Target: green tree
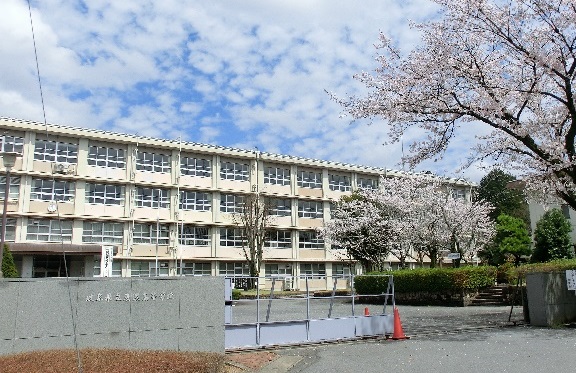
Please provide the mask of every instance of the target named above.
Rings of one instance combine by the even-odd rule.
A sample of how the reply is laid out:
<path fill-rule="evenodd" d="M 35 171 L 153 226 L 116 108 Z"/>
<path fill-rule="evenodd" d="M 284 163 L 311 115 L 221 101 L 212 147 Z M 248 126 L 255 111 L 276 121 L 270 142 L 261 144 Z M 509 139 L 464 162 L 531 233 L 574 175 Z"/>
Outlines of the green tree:
<path fill-rule="evenodd" d="M 491 171 L 481 179 L 477 192 L 477 199 L 490 203 L 493 207 L 490 217 L 495 221 L 502 214 L 522 219 L 528 227 L 530 222 L 529 218 L 528 207 L 522 188 L 510 184 L 511 182 L 516 181 L 516 177 L 497 168 Z"/>
<path fill-rule="evenodd" d="M 534 252 L 531 258 L 532 262 L 545 262 L 557 259 L 574 258 L 574 252 L 571 243 L 570 233 L 572 229 L 570 224 L 559 209 L 551 209 L 545 213 L 543 217 L 537 222 L 534 234 L 535 238 L 535 243 Z"/>
<path fill-rule="evenodd" d="M 19 277 L 18 272 L 15 265 L 13 257 L 8 247 L 5 243 L 4 248 L 2 262 L 2 269 L 3 277 L 6 278 L 15 278 Z"/>
<path fill-rule="evenodd" d="M 516 265 L 519 265 L 522 256 L 526 256 L 530 255 L 532 251 L 530 246 L 531 242 L 530 234 L 523 220 L 506 214 L 502 214 L 497 218 L 496 235 L 494 240 L 499 252 L 503 256 L 510 255 L 514 257 L 514 261 Z"/>

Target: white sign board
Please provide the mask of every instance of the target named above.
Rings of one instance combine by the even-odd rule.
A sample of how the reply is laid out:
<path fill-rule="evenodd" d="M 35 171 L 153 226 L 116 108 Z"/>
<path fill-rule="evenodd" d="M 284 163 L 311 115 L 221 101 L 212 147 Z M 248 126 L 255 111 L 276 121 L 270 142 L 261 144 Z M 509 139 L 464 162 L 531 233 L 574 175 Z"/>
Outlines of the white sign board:
<path fill-rule="evenodd" d="M 446 255 L 446 258 L 449 259 L 455 260 L 460 259 L 460 253 L 450 253 Z"/>
<path fill-rule="evenodd" d="M 566 274 L 567 288 L 568 290 L 572 290 L 576 291 L 576 270 L 566 270 Z"/>
<path fill-rule="evenodd" d="M 112 277 L 112 271 L 113 251 L 113 247 L 111 246 L 102 246 L 101 267 L 101 277 Z"/>

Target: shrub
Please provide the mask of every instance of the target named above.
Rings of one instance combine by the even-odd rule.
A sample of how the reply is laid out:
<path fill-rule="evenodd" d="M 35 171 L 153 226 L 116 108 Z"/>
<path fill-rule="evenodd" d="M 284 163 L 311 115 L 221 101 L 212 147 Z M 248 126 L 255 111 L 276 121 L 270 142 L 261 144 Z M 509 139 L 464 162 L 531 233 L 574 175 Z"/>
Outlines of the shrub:
<path fill-rule="evenodd" d="M 2 267 L 3 277 L 6 278 L 15 278 L 19 277 L 18 272 L 15 265 L 13 257 L 8 247 L 5 243 L 3 253 Z"/>
<path fill-rule="evenodd" d="M 438 292 L 457 292 L 467 290 L 475 290 L 493 285 L 496 278 L 496 267 L 482 266 L 480 267 L 443 268 L 425 269 L 401 270 L 392 272 L 378 273 L 373 273 L 363 276 L 357 276 L 355 279 L 355 289 L 358 294 L 380 294 L 387 291 L 388 281 L 388 277 L 384 276 L 372 276 L 378 274 L 383 275 L 392 274 L 394 279 L 394 288 L 396 293 L 427 292 L 433 293 Z"/>
<path fill-rule="evenodd" d="M 528 273 L 539 272 L 559 272 L 569 270 L 576 270 L 576 259 L 561 259 L 543 263 L 538 263 L 528 264 L 522 265 L 516 268 L 516 275 L 523 277 Z"/>
<path fill-rule="evenodd" d="M 242 294 L 242 291 L 243 290 L 234 288 L 233 290 L 232 288 L 232 299 L 234 300 L 238 300 L 240 299 Z"/>

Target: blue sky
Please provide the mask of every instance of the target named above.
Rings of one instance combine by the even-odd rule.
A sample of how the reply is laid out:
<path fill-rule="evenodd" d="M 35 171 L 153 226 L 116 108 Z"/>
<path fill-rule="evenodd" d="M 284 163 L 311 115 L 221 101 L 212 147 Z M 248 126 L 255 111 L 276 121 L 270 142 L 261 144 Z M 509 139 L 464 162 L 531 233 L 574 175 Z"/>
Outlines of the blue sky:
<path fill-rule="evenodd" d="M 406 51 L 418 43 L 418 35 L 409 27 L 410 21 L 421 21 L 435 16 L 436 7 L 429 0 L 365 0 L 361 1 L 303 0 L 184 1 L 180 0 L 147 1 L 135 0 L 110 1 L 32 0 L 32 11 L 47 120 L 51 123 L 93 128 L 171 139 L 176 139 L 249 149 L 342 162 L 400 169 L 401 144 L 383 145 L 387 140 L 387 124 L 377 120 L 372 125 L 352 123 L 341 117 L 342 109 L 326 95 L 325 90 L 344 96 L 363 93 L 363 86 L 351 77 L 356 73 L 377 68 L 375 44 L 381 31 L 389 35 Z M 1 39 L 0 48 L 0 115 L 43 122 L 27 0 L 3 0 L 0 24 Z M 475 132 L 462 132 L 443 161 L 424 163 L 417 168 L 448 176 L 466 177 L 477 182 L 486 172 L 475 167 L 455 175 L 473 142 Z M 424 134 L 408 133 L 406 143 Z"/>

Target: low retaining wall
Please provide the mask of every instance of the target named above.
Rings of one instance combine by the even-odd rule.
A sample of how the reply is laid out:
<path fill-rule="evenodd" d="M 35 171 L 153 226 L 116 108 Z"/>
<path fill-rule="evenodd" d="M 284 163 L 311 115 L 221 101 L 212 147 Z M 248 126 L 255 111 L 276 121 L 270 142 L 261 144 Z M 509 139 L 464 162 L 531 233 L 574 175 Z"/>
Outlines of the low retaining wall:
<path fill-rule="evenodd" d="M 567 323 L 576 322 L 576 292 L 567 290 L 566 276 L 565 272 L 558 272 L 556 273 L 528 273 L 526 276 L 526 285 L 530 323 L 535 326 L 555 326 Z"/>
<path fill-rule="evenodd" d="M 224 336 L 224 277 L 171 277 L 167 278 L 112 278 L 32 279 L 0 280 L 0 354 L 9 354 L 27 351 L 51 349 L 73 349 L 77 343 L 79 348 L 113 348 L 137 350 L 162 350 L 223 352 L 225 347 Z"/>

